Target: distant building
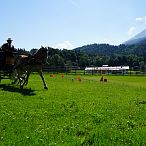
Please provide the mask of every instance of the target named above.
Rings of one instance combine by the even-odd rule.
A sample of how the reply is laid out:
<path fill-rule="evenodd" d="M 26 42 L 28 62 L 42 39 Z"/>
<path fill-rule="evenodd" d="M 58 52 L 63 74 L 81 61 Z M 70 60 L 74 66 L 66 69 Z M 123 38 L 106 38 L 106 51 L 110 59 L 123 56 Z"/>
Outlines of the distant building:
<path fill-rule="evenodd" d="M 129 67 L 130 66 L 119 66 L 111 67 L 107 65 L 103 65 L 102 67 L 87 67 L 85 68 L 85 72 L 91 74 L 97 73 L 100 74 L 116 74 L 116 73 L 120 74 L 124 74 L 128 73 Z"/>

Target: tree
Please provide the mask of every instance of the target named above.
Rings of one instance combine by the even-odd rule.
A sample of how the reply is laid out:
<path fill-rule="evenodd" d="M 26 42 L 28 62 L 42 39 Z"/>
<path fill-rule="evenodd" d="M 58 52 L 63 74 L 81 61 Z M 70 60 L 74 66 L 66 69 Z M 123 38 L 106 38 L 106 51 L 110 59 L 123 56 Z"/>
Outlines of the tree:
<path fill-rule="evenodd" d="M 51 66 L 65 66 L 64 59 L 60 56 L 57 54 L 54 55 L 50 58 L 49 63 Z"/>
<path fill-rule="evenodd" d="M 142 61 L 138 64 L 140 64 L 140 69 L 143 73 L 145 70 L 145 63 L 146 62 Z"/>

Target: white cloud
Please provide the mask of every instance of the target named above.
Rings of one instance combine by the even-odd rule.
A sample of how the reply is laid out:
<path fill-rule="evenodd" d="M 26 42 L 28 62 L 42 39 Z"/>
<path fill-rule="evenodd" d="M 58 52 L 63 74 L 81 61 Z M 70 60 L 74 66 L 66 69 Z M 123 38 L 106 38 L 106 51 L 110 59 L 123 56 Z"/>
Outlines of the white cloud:
<path fill-rule="evenodd" d="M 142 17 L 138 17 L 137 19 L 136 17 L 136 21 L 142 21 L 144 19 Z"/>
<path fill-rule="evenodd" d="M 135 26 L 137 26 L 137 27 L 135 27 L 133 26 L 129 28 L 129 29 L 127 33 L 128 34 L 128 36 L 132 36 L 132 35 L 135 35 L 137 33 L 137 30 L 141 27 L 143 27 L 143 26 L 146 27 L 146 16 L 139 17 L 135 18 L 136 22 L 139 22 L 140 24 L 139 24 L 138 26 L 136 25 Z M 138 27 L 139 26 L 139 28 Z M 140 26 L 139 25 L 140 25 Z"/>
<path fill-rule="evenodd" d="M 64 42 L 56 44 L 54 47 L 54 48 L 63 49 L 68 49 L 69 50 L 74 48 L 74 46 L 71 42 L 67 41 L 64 41 Z"/>
<path fill-rule="evenodd" d="M 130 27 L 128 31 L 128 35 L 130 36 L 134 34 L 136 29 L 135 27 Z"/>
<path fill-rule="evenodd" d="M 142 16 L 144 17 L 137 17 L 136 20 L 137 21 L 141 22 L 145 24 L 146 24 L 146 16 Z"/>

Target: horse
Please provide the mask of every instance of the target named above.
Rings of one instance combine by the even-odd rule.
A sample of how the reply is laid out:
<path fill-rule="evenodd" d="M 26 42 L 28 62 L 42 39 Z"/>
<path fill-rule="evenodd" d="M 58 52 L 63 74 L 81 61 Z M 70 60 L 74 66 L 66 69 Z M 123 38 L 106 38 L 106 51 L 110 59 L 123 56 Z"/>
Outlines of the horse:
<path fill-rule="evenodd" d="M 47 85 L 43 76 L 42 69 L 43 66 L 46 62 L 47 64 L 48 52 L 48 48 L 44 47 L 41 47 L 35 54 L 31 55 L 21 55 L 18 57 L 16 65 L 15 64 L 13 71 L 14 69 L 14 80 L 13 84 L 14 83 L 18 82 L 16 83 L 20 84 L 20 88 L 23 88 L 23 86 L 28 84 L 28 80 L 30 75 L 33 71 L 38 72 L 42 80 L 44 85 L 44 89 L 48 89 Z"/>

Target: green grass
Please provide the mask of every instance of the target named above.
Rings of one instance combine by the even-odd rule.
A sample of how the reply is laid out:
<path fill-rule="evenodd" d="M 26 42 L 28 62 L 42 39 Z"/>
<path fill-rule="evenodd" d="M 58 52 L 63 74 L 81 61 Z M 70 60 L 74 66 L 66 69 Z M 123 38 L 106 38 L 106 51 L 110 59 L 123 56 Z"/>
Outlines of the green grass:
<path fill-rule="evenodd" d="M 0 145 L 5 146 L 5 145 L 26 146 L 38 145 L 59 146 L 74 146 L 78 145 L 87 146 L 91 145 L 95 146 L 99 145 L 103 146 L 134 145 L 146 145 L 146 76 L 106 76 L 108 83 L 99 83 L 100 76 L 81 76 L 82 81 L 80 82 L 76 81 L 77 76 L 67 75 L 63 79 L 59 74 L 52 78 L 47 74 L 45 74 L 45 78 L 48 85 L 48 90 L 43 89 L 43 85 L 41 79 L 36 73 L 30 76 L 28 87 L 27 85 L 22 92 L 17 86 L 13 86 L 9 85 L 10 81 L 8 80 L 2 80 L 0 87 Z M 71 81 L 73 77 L 74 81 Z"/>

